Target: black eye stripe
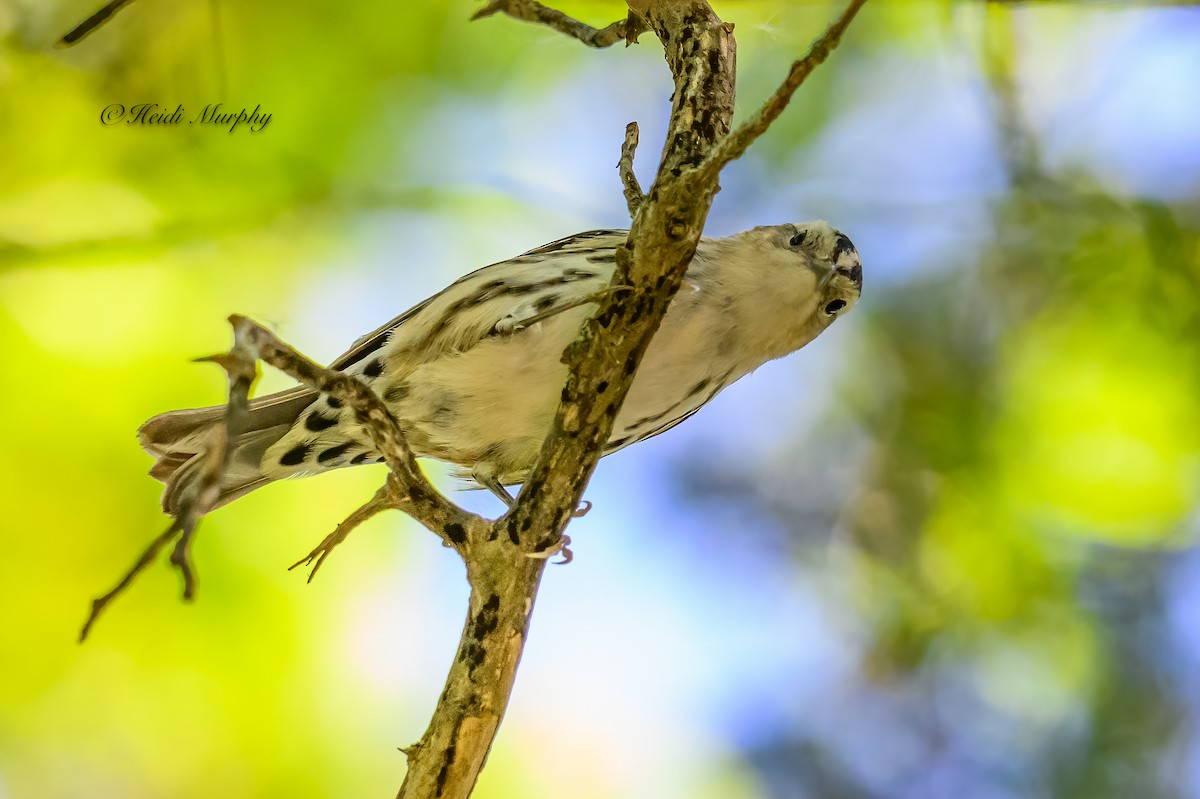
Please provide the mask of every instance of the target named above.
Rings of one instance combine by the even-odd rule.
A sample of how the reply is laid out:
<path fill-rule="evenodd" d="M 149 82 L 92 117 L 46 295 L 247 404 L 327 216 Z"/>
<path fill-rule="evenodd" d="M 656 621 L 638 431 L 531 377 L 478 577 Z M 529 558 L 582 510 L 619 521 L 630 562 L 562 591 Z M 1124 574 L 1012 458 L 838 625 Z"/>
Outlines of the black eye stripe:
<path fill-rule="evenodd" d="M 837 233 L 835 247 L 833 258 L 834 261 L 838 260 L 839 256 L 846 253 L 857 254 L 857 250 L 849 239 L 843 234 Z"/>
<path fill-rule="evenodd" d="M 850 279 L 857 289 L 861 291 L 862 285 L 862 269 L 861 265 L 856 263 L 853 267 L 837 267 L 836 271 Z"/>
<path fill-rule="evenodd" d="M 839 299 L 832 301 L 826 305 L 824 310 L 827 315 L 833 315 L 835 314 L 847 305 L 846 301 Z"/>

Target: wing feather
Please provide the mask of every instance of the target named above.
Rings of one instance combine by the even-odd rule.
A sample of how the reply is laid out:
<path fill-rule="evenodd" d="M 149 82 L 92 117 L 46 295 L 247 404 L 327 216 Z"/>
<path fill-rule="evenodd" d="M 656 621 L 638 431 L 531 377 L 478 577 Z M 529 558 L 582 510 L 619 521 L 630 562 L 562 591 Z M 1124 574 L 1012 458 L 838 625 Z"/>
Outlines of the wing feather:
<path fill-rule="evenodd" d="M 427 336 L 409 338 L 408 347 L 424 345 L 430 350 L 425 357 L 444 353 L 446 348 L 438 343 L 450 343 L 460 350 L 501 331 L 496 329 L 511 313 L 498 311 L 506 306 L 490 301 L 508 296 L 510 308 L 513 296 L 542 294 L 539 285 L 548 288 L 578 281 L 577 289 L 561 291 L 554 304 L 546 304 L 544 296 L 529 296 L 529 303 L 518 303 L 517 322 L 535 314 L 545 316 L 580 305 L 580 289 L 599 290 L 595 278 L 602 278 L 605 285 L 611 275 L 611 269 L 586 269 L 600 264 L 611 264 L 611 260 L 589 262 L 587 258 L 612 252 L 627 238 L 628 230 L 591 230 L 563 238 L 526 252 L 515 258 L 482 267 L 459 279 L 445 289 L 404 312 L 355 342 L 351 349 L 330 364 L 332 369 L 347 370 L 389 344 L 405 323 L 429 311 L 432 319 L 426 320 Z M 572 273 L 566 261 L 582 260 L 581 271 Z"/>

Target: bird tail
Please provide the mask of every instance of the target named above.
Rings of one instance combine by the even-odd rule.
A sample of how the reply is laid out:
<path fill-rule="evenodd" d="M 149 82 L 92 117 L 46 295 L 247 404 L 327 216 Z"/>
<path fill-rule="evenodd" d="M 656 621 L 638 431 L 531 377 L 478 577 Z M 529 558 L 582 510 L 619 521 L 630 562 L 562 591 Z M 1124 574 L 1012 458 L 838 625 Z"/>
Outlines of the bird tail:
<path fill-rule="evenodd" d="M 191 499 L 199 488 L 199 479 L 204 472 L 209 443 L 214 430 L 223 420 L 225 406 L 171 411 L 151 418 L 137 431 L 142 448 L 157 458 L 149 474 L 166 485 L 161 501 L 164 511 L 176 517 L 186 500 Z M 300 413 L 317 398 L 316 392 L 302 388 L 297 388 L 251 401 L 248 424 L 233 440 L 228 465 L 222 476 L 221 492 L 213 509 L 224 505 L 275 479 L 262 474 L 261 461 L 267 449 L 286 434 Z"/>

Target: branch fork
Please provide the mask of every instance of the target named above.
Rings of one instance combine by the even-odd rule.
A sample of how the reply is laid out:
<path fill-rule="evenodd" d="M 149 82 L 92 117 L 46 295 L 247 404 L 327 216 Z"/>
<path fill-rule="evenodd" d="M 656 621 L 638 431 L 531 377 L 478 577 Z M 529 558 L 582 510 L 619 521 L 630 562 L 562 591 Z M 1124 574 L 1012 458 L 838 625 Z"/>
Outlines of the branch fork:
<path fill-rule="evenodd" d="M 597 310 L 562 356 L 569 369 L 553 427 L 514 504 L 494 522 L 463 510 L 437 491 L 424 477 L 399 425 L 380 397 L 356 377 L 317 365 L 248 317 L 231 316 L 235 342 L 229 352 L 207 358 L 226 370 L 230 394 L 224 420 L 210 443 L 208 466 L 197 491 L 187 498 L 170 528 L 153 540 L 116 588 L 95 600 L 81 636 L 85 638 L 99 614 L 173 540 L 170 562 L 181 571 L 186 599 L 194 597 L 195 579 L 188 552 L 199 520 L 214 506 L 229 456 L 228 442 L 244 425 L 259 359 L 351 408 L 391 470 L 384 485 L 293 567 L 310 566 L 309 582 L 334 550 L 360 524 L 386 509 L 402 510 L 432 531 L 464 559 L 470 591 L 467 619 L 445 687 L 429 726 L 419 742 L 404 748 L 409 768 L 397 799 L 465 799 L 470 795 L 506 709 L 545 564 L 555 554 L 572 557 L 564 530 L 571 519 L 586 512 L 581 499 L 642 358 L 687 270 L 716 192 L 721 168 L 744 153 L 783 111 L 795 91 L 834 48 L 865 0 L 850 0 L 843 13 L 792 68 L 782 85 L 749 121 L 732 130 L 736 51 L 732 25 L 722 22 L 704 0 L 628 0 L 628 17 L 598 30 L 533 0 L 490 0 L 472 19 L 501 14 L 551 27 L 591 47 L 604 48 L 652 29 L 661 43 L 675 83 L 670 122 L 658 171 L 649 192 L 643 192 L 632 167 L 639 139 L 637 123 L 628 124 L 617 167 L 632 226 L 625 246 L 617 249 L 615 273 L 610 287 L 595 299 Z"/>

